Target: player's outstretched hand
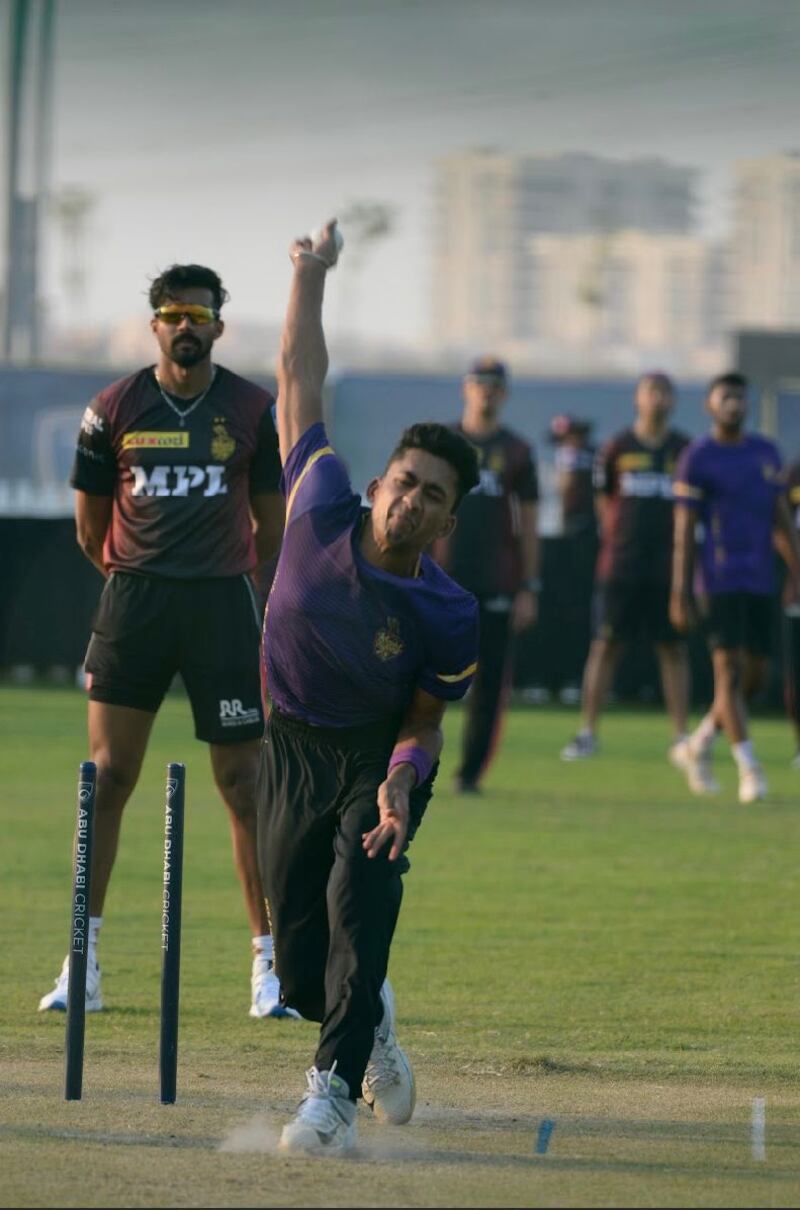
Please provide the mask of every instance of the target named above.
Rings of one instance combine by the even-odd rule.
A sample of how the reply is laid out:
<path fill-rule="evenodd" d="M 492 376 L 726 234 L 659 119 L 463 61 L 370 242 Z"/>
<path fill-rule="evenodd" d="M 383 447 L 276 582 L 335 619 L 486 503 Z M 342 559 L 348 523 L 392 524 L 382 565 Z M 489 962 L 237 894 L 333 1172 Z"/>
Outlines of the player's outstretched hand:
<path fill-rule="evenodd" d="M 295 263 L 304 258 L 309 258 L 321 263 L 327 268 L 332 268 L 337 262 L 339 254 L 343 245 L 343 239 L 337 225 L 337 219 L 330 219 L 315 235 L 302 237 L 294 240 L 289 249 L 290 258 Z"/>
<path fill-rule="evenodd" d="M 362 836 L 363 847 L 368 857 L 373 858 L 391 841 L 389 860 L 396 860 L 402 853 L 408 829 L 409 813 L 409 790 L 394 777 L 383 782 L 379 788 L 377 798 L 379 813 L 379 822 L 376 827 Z"/>

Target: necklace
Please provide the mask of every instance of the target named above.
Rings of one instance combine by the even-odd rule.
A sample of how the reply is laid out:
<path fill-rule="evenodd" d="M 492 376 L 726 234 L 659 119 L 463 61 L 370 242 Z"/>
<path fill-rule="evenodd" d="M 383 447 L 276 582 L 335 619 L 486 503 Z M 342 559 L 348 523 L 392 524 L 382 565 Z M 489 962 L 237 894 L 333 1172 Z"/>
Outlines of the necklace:
<path fill-rule="evenodd" d="M 180 427 L 184 427 L 186 417 L 197 408 L 204 399 L 212 387 L 216 377 L 217 367 L 214 366 L 209 384 L 203 392 L 183 411 L 177 406 L 173 399 L 163 388 L 157 374 L 154 370 L 154 376 L 162 398 L 179 418 Z"/>

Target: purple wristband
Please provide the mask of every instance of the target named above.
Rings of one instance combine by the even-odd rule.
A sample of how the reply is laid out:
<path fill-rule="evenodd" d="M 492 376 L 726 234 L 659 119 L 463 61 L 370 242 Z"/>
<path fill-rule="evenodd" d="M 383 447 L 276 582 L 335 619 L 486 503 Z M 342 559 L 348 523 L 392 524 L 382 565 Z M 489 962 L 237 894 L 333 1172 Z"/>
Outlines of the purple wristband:
<path fill-rule="evenodd" d="M 413 766 L 417 776 L 416 785 L 420 785 L 429 777 L 433 764 L 432 757 L 422 747 L 415 745 L 394 750 L 388 764 L 388 772 L 391 772 L 393 768 L 401 764 L 409 764 Z"/>

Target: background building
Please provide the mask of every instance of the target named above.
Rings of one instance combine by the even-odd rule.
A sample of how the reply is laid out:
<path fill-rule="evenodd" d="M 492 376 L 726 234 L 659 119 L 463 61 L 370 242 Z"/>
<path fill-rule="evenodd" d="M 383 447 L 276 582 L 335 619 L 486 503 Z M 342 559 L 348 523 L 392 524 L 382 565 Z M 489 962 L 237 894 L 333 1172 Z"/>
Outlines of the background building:
<path fill-rule="evenodd" d="M 535 305 L 535 280 L 531 236 L 543 233 L 601 236 L 632 229 L 652 233 L 689 233 L 693 228 L 694 170 L 650 158 L 615 160 L 579 153 L 555 155 L 512 155 L 493 150 L 478 150 L 446 157 L 438 163 L 433 280 L 433 325 L 435 338 L 444 349 L 459 353 L 484 343 L 495 347 L 522 346 L 536 338 L 531 326 Z"/>
<path fill-rule="evenodd" d="M 736 302 L 735 320 L 740 327 L 773 328 L 800 327 L 800 153 L 794 152 L 740 161 L 735 166 L 733 227 L 732 241 L 735 258 Z"/>

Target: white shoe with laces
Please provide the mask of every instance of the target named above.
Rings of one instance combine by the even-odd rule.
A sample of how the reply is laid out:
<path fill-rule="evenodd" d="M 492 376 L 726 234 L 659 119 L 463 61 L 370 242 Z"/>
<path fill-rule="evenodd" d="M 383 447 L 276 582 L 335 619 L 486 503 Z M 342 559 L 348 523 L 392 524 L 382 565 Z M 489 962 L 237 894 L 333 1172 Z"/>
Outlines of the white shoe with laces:
<path fill-rule="evenodd" d="M 340 1155 L 352 1151 L 356 1145 L 356 1104 L 349 1099 L 348 1084 L 335 1074 L 335 1063 L 330 1071 L 319 1071 L 315 1066 L 306 1072 L 308 1088 L 294 1119 L 283 1127 L 279 1143 L 280 1150 L 314 1154 Z"/>
<path fill-rule="evenodd" d="M 766 798 L 768 791 L 766 781 L 761 767 L 757 765 L 750 768 L 740 770 L 738 794 L 739 802 L 743 804 L 749 804 Z"/>
<path fill-rule="evenodd" d="M 673 744 L 669 750 L 669 758 L 673 766 L 685 774 L 690 790 L 696 795 L 713 795 L 719 793 L 720 786 L 713 774 L 712 765 L 713 753 L 710 747 L 700 748 L 693 744 L 691 738 L 686 738 Z"/>
<path fill-rule="evenodd" d="M 69 954 L 65 959 L 53 990 L 43 996 L 38 1004 L 38 1011 L 67 1011 L 69 979 Z M 90 948 L 87 964 L 85 1012 L 103 1011 L 101 984 L 101 974 L 94 950 Z"/>
<path fill-rule="evenodd" d="M 381 989 L 381 998 L 384 1008 L 383 1018 L 375 1033 L 375 1040 L 362 1083 L 362 1097 L 379 1122 L 397 1125 L 405 1124 L 411 1119 L 415 1105 L 416 1094 L 413 1070 L 405 1053 L 397 1043 L 395 1035 L 395 1013 L 394 994 L 387 978 Z"/>
<path fill-rule="evenodd" d="M 282 1004 L 280 999 L 281 991 L 280 983 L 274 970 L 273 959 L 260 952 L 254 955 L 252 967 L 251 984 L 251 992 L 252 998 L 249 1016 L 253 1018 L 283 1018 L 300 1019 L 300 1014 L 294 1009 Z"/>
<path fill-rule="evenodd" d="M 562 761 L 570 762 L 588 759 L 596 755 L 599 750 L 599 744 L 594 736 L 580 731 L 561 751 L 560 756 Z"/>

